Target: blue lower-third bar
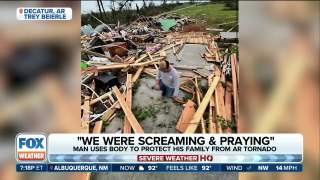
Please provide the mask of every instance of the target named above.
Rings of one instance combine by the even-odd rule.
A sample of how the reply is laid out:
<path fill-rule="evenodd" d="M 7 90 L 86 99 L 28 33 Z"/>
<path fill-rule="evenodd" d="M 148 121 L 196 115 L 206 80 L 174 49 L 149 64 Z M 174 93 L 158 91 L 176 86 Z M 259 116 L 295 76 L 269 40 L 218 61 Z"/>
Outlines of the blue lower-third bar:
<path fill-rule="evenodd" d="M 123 163 L 119 164 L 16 164 L 16 172 L 168 172 L 166 173 L 175 172 L 206 172 L 210 173 L 217 172 L 303 172 L 303 164 L 297 164 L 293 163 L 289 164 L 211 164 L 207 163 L 203 164 L 188 164 L 182 163 L 168 164 L 164 163 L 156 164 L 130 164 Z"/>

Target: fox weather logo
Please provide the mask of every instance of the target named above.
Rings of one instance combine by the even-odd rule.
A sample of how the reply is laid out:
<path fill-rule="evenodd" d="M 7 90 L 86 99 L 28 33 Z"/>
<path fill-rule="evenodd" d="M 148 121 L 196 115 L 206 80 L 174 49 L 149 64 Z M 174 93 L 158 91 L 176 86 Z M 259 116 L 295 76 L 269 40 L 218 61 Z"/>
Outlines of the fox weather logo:
<path fill-rule="evenodd" d="M 22 162 L 37 162 L 42 161 L 40 162 L 46 161 L 46 160 L 47 138 L 45 134 L 39 133 L 21 133 L 16 136 L 16 157 L 17 161 Z"/>

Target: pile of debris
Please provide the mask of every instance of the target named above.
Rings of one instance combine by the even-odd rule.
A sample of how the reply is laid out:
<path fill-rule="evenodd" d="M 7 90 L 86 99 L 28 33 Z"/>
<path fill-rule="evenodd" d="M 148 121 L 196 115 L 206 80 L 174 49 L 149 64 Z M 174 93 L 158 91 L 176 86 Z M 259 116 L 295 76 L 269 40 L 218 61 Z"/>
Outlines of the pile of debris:
<path fill-rule="evenodd" d="M 103 24 L 104 30 L 100 31 L 91 29 L 91 33 L 85 33 L 81 37 L 82 57 L 81 64 L 82 86 L 82 102 L 81 106 L 82 112 L 82 119 L 81 121 L 83 133 L 100 133 L 104 122 L 110 122 L 115 116 L 117 110 L 122 109 L 125 114 L 125 119 L 123 127 L 123 133 L 145 133 L 132 111 L 132 89 L 142 73 L 155 77 L 159 68 L 158 66 L 161 61 L 167 58 L 167 51 L 172 51 L 176 58 L 177 64 L 173 63 L 172 66 L 178 70 L 178 73 L 181 78 L 180 89 L 185 92 L 191 94 L 191 98 L 186 101 L 177 99 L 177 103 L 181 103 L 184 107 L 180 119 L 177 119 L 176 129 L 182 133 L 194 133 L 198 132 L 207 133 L 228 133 L 237 132 L 239 109 L 238 93 L 239 73 L 239 65 L 237 56 L 234 52 L 230 52 L 230 48 L 219 48 L 214 36 L 203 32 L 165 32 L 153 29 L 149 29 L 152 24 L 157 24 L 163 17 L 175 19 L 177 21 L 176 17 L 166 15 L 162 16 L 157 19 L 151 18 L 139 18 L 129 26 L 131 28 L 140 26 L 142 23 L 145 28 L 146 34 L 140 33 L 139 29 L 136 31 L 122 31 L 119 25 L 112 28 L 109 25 Z M 205 45 L 206 53 L 198 55 L 205 59 L 210 65 L 206 74 L 198 70 L 204 67 L 198 66 L 182 65 L 178 63 L 181 59 L 179 54 L 186 44 L 200 44 Z M 198 86 L 199 79 L 206 79 L 208 83 L 206 92 Z M 86 27 L 81 30 L 86 32 L 91 27 Z"/>
<path fill-rule="evenodd" d="M 156 16 L 150 17 L 140 17 L 129 25 L 126 29 L 129 32 L 133 32 L 131 33 L 137 34 L 136 31 L 140 29 L 150 29 L 160 31 L 168 31 L 170 30 L 177 31 L 181 30 L 182 27 L 189 24 L 195 23 L 195 20 L 188 18 L 190 17 L 173 14 L 165 14 L 163 15 Z"/>

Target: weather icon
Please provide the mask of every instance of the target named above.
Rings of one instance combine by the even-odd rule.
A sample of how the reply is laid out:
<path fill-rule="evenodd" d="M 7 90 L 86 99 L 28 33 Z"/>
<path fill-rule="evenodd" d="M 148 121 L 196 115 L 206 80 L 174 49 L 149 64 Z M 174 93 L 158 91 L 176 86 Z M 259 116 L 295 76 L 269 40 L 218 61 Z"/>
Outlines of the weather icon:
<path fill-rule="evenodd" d="M 144 171 L 144 167 L 143 166 L 139 166 L 139 171 Z"/>

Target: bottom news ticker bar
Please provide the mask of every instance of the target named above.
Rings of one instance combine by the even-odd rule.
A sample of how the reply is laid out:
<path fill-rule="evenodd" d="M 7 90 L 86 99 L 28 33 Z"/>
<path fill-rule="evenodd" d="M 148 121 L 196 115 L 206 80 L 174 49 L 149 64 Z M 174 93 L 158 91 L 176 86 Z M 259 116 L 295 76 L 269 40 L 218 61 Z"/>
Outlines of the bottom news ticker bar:
<path fill-rule="evenodd" d="M 303 164 L 299 163 L 283 164 L 206 164 L 186 164 L 182 163 L 178 164 L 36 164 L 32 163 L 28 164 L 16 164 L 16 172 L 303 172 Z"/>

